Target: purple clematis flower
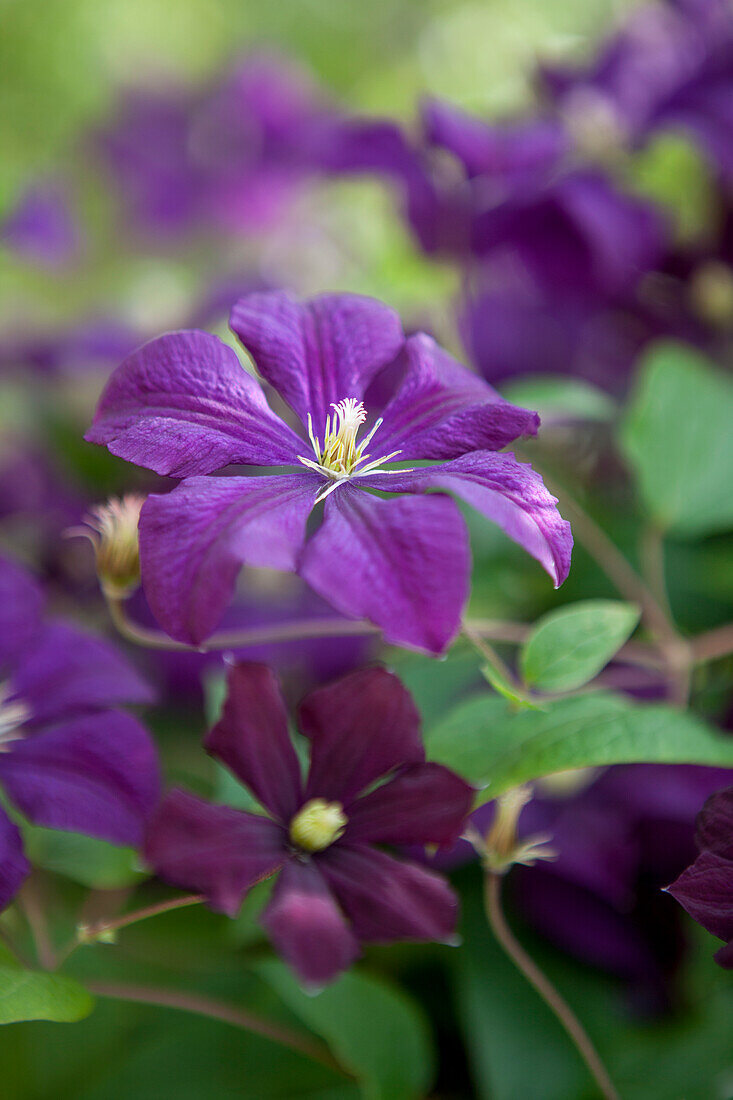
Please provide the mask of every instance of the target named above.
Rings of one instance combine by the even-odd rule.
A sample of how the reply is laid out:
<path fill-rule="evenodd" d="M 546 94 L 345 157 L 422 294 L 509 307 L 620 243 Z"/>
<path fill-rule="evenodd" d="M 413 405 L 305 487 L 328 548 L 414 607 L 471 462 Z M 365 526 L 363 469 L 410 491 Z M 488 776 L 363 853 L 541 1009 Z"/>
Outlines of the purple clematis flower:
<path fill-rule="evenodd" d="M 668 890 L 693 918 L 711 933 L 727 943 L 715 955 L 716 961 L 725 968 L 733 970 L 733 787 L 729 787 L 712 795 L 706 802 L 697 819 L 696 840 L 700 853 L 694 863 L 680 875 Z"/>
<path fill-rule="evenodd" d="M 46 180 L 29 187 L 21 196 L 16 206 L 0 225 L 0 241 L 16 255 L 25 261 L 53 269 L 62 267 L 77 258 L 81 247 L 81 231 L 73 212 L 69 196 L 62 184 L 54 180 Z"/>
<path fill-rule="evenodd" d="M 242 663 L 232 667 L 223 717 L 206 738 L 206 747 L 248 787 L 270 816 L 260 816 L 207 802 L 179 789 L 167 795 L 149 829 L 145 856 L 160 876 L 172 884 L 203 893 L 211 907 L 235 916 L 244 897 L 255 884 L 278 873 L 278 880 L 261 920 L 276 947 L 306 985 L 319 986 L 329 982 L 356 959 L 361 941 L 424 940 L 451 941 L 457 913 L 457 899 L 443 878 L 411 862 L 399 860 L 377 848 L 376 844 L 429 844 L 448 847 L 456 841 L 472 802 L 473 788 L 443 766 L 425 762 L 417 710 L 408 692 L 395 676 L 380 668 L 362 669 L 308 695 L 299 708 L 298 727 L 311 744 L 309 773 L 303 781 L 298 758 L 289 736 L 286 709 L 273 672 L 262 664 Z"/>
<path fill-rule="evenodd" d="M 423 334 L 405 340 L 397 314 L 375 300 L 352 295 L 326 295 L 302 304 L 281 291 L 245 296 L 232 310 L 231 324 L 263 377 L 289 405 L 302 424 L 300 435 L 275 415 L 256 381 L 243 370 L 233 350 L 209 334 L 193 331 L 164 335 L 133 354 L 114 373 L 103 395 L 87 440 L 106 444 L 112 453 L 161 473 L 187 479 L 170 494 L 149 497 L 140 520 L 141 565 L 145 594 L 160 624 L 175 638 L 197 644 L 215 629 L 230 599 L 241 564 L 296 571 L 341 614 L 375 622 L 389 641 L 439 654 L 456 634 L 468 592 L 470 560 L 466 528 L 451 493 L 490 517 L 543 565 L 558 586 L 569 572 L 571 532 L 537 473 L 498 450 L 520 436 L 537 432 L 538 415 L 510 405 Z M 401 355 L 402 383 L 361 440 L 357 436 L 368 415 L 363 399 L 378 372 Z M 205 476 L 230 464 L 292 468 L 280 474 L 212 478 Z M 316 504 L 325 500 L 324 522 L 307 542 L 305 525 Z M 394 460 L 435 464 L 399 470 L 385 468 Z"/>
<path fill-rule="evenodd" d="M 117 843 L 138 846 L 142 841 L 144 822 L 154 808 L 160 791 L 156 749 L 144 728 L 131 716 L 110 708 L 123 703 L 149 703 L 151 691 L 110 646 L 65 623 L 42 618 L 42 592 L 25 570 L 0 558 L 0 786 L 10 801 L 31 821 L 42 826 L 84 833 Z M 0 810 L 0 909 L 7 905 L 29 871 L 18 828 Z"/>

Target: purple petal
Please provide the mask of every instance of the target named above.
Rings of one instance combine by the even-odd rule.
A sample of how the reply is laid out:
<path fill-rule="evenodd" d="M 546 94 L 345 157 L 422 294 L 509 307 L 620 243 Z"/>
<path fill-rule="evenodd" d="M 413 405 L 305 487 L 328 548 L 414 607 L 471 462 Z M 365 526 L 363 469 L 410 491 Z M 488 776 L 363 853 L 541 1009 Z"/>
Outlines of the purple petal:
<path fill-rule="evenodd" d="M 696 826 L 696 842 L 701 849 L 711 851 L 731 861 L 733 866 L 733 787 L 729 787 L 714 794 L 708 799 L 697 817 Z"/>
<path fill-rule="evenodd" d="M 204 894 L 211 907 L 234 918 L 244 896 L 254 885 L 275 873 L 287 859 L 286 838 L 282 829 L 269 819 L 207 802 L 182 790 L 173 790 L 167 795 L 149 826 L 144 849 L 145 859 L 161 878 L 175 886 Z"/>
<path fill-rule="evenodd" d="M 81 233 L 65 188 L 56 181 L 48 180 L 30 187 L 22 196 L 18 204 L 0 225 L 0 240 L 27 262 L 36 263 L 52 268 L 57 268 L 73 261 L 79 251 L 81 243 Z"/>
<path fill-rule="evenodd" d="M 419 501 L 408 498 L 381 500 L 348 484 L 341 487 L 327 499 L 324 523 L 307 545 L 298 570 L 301 576 L 341 613 L 356 618 L 367 618 L 379 626 L 388 642 L 437 654 L 444 651 L 458 631 L 469 587 L 470 555 L 466 528 L 454 503 L 437 497 Z M 366 488 L 392 489 L 390 474 L 378 478 L 366 477 L 359 483 Z M 409 475 L 395 475 L 401 484 Z"/>
<path fill-rule="evenodd" d="M 695 862 L 680 875 L 668 890 L 693 918 L 711 933 L 726 941 L 733 939 L 733 862 L 713 852 L 703 851 Z"/>
<path fill-rule="evenodd" d="M 30 865 L 24 855 L 21 835 L 15 824 L 11 822 L 5 813 L 0 808 L 0 913 L 10 903 L 31 870 Z"/>
<path fill-rule="evenodd" d="M 399 860 L 368 846 L 339 844 L 329 849 L 319 860 L 319 866 L 360 940 L 383 942 L 402 939 L 408 940 L 449 942 L 454 932 L 458 907 L 456 896 L 442 877 L 414 864 Z"/>
<path fill-rule="evenodd" d="M 40 588 L 31 575 L 18 565 L 6 558 L 0 556 L 0 665 L 16 660 L 19 654 L 30 642 L 37 630 L 40 622 L 43 604 L 43 598 Z"/>
<path fill-rule="evenodd" d="M 271 899 L 261 917 L 261 921 L 277 950 L 295 971 L 302 982 L 309 986 L 320 987 L 331 981 L 350 966 L 360 953 L 359 945 L 321 874 L 314 864 L 291 861 L 285 865 L 276 885 Z"/>
<path fill-rule="evenodd" d="M 230 464 L 294 465 L 306 446 L 270 409 L 258 382 L 245 371 L 234 351 L 213 335 L 193 330 L 168 334 L 149 342 L 129 356 L 113 374 L 99 403 L 92 428 L 85 434 L 88 441 L 107 445 L 111 453 L 165 475 L 180 477 L 208 473 Z"/>
<path fill-rule="evenodd" d="M 369 475 L 368 486 L 382 491 L 417 493 L 441 490 L 453 493 L 497 524 L 516 542 L 541 563 L 558 587 L 562 583 L 569 571 L 573 541 L 570 526 L 557 511 L 556 500 L 545 487 L 540 476 L 527 464 L 517 462 L 513 455 L 482 451 L 468 454 L 445 465 L 386 475 Z"/>
<path fill-rule="evenodd" d="M 124 703 L 141 704 L 150 703 L 154 698 L 152 690 L 112 646 L 77 629 L 58 622 L 44 627 L 30 651 L 16 669 L 11 681 L 11 689 L 30 705 L 30 720 L 36 725 L 91 709 L 107 709 Z"/>
<path fill-rule="evenodd" d="M 714 960 L 722 967 L 728 969 L 733 969 L 733 940 L 715 952 Z"/>
<path fill-rule="evenodd" d="M 424 750 L 420 733 L 420 717 L 411 696 L 396 676 L 382 668 L 361 669 L 309 694 L 300 705 L 298 713 L 298 728 L 311 742 L 311 763 L 305 798 L 319 797 L 347 802 L 371 783 L 400 765 L 424 762 Z"/>
<path fill-rule="evenodd" d="M 47 732 L 13 742 L 5 753 L 0 754 L 0 782 L 11 799 L 32 822 L 48 827 L 84 833 L 120 844 L 138 845 L 142 839 L 144 823 L 154 808 L 159 794 L 160 780 L 156 750 L 146 730 L 131 717 L 121 712 L 110 711 L 66 722 Z"/>
<path fill-rule="evenodd" d="M 305 424 L 311 413 L 316 434 L 322 438 L 326 416 L 331 413 L 330 405 L 349 397 L 360 399 L 376 373 L 396 356 L 404 340 L 400 320 L 394 311 L 374 299 L 350 294 L 324 295 L 302 304 L 284 292 L 274 291 L 250 295 L 240 300 L 233 308 L 230 321 L 231 327 L 253 358 L 259 372 L 284 398 Z"/>
<path fill-rule="evenodd" d="M 458 840 L 473 802 L 474 790 L 460 777 L 442 765 L 426 763 L 406 767 L 393 779 L 364 796 L 348 807 L 348 825 L 344 840 L 350 844 L 357 840 L 371 843 L 380 842 L 399 845 L 424 844 L 436 844 L 442 847 L 452 847 Z"/>
<path fill-rule="evenodd" d="M 399 460 L 454 458 L 473 450 L 499 450 L 520 436 L 537 434 L 539 415 L 504 402 L 488 384 L 453 359 L 428 336 L 420 334 L 407 340 L 405 347 L 408 365 L 403 383 L 382 414 L 383 423 L 377 431 L 369 451 L 370 458 L 379 458 L 400 451 Z"/>
<path fill-rule="evenodd" d="M 151 495 L 142 509 L 140 524 L 140 550 L 142 577 L 146 596 L 158 621 L 173 638 L 198 644 L 216 628 L 232 595 L 235 580 L 242 564 L 292 571 L 304 538 L 306 521 L 322 482 L 313 474 L 292 474 L 287 476 L 191 478 L 166 495 Z"/>
<path fill-rule="evenodd" d="M 299 762 L 289 735 L 286 707 L 275 675 L 266 665 L 249 662 L 241 662 L 230 669 L 228 676 L 228 693 L 221 718 L 205 740 L 206 751 L 222 760 L 272 814 L 286 824 L 295 813 L 303 799 Z"/>

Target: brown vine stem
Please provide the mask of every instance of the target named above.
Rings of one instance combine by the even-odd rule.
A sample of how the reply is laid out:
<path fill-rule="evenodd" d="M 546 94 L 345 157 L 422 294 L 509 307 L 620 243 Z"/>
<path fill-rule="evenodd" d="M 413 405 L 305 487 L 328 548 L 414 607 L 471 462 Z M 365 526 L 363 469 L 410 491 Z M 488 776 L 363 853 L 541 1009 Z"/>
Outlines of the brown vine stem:
<path fill-rule="evenodd" d="M 56 968 L 64 962 L 80 945 L 92 943 L 105 935 L 146 919 L 182 908 L 202 903 L 204 899 L 203 895 L 191 894 L 171 899 L 135 910 L 111 919 L 103 919 L 89 923 L 81 922 L 77 927 L 77 935 L 60 954 L 55 964 Z"/>
<path fill-rule="evenodd" d="M 237 1006 L 215 1000 L 207 996 L 178 990 L 164 989 L 118 983 L 88 982 L 85 986 L 96 995 L 113 999 L 184 1011 L 208 1017 L 254 1033 L 293 1050 L 351 1080 L 354 1076 L 332 1055 L 325 1044 L 307 1035 L 270 1020 L 264 1019 Z"/>
<path fill-rule="evenodd" d="M 501 895 L 502 875 L 485 869 L 484 890 L 484 901 L 487 920 L 497 940 L 507 955 L 545 1002 L 562 1025 L 582 1058 L 605 1100 L 621 1100 L 593 1044 L 579 1020 L 565 1000 L 520 944 L 507 924 L 502 908 Z"/>

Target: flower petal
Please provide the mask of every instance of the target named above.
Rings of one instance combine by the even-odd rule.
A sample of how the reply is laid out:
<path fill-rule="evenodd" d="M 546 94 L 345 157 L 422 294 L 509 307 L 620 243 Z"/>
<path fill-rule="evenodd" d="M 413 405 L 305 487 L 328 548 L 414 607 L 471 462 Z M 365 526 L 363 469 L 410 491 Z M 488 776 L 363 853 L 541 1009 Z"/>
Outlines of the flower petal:
<path fill-rule="evenodd" d="M 11 799 L 32 822 L 48 827 L 84 833 L 120 844 L 138 845 L 142 839 L 144 824 L 156 804 L 160 786 L 159 767 L 155 748 L 146 730 L 133 718 L 121 712 L 109 711 L 66 722 L 46 732 L 13 742 L 5 753 L 0 754 L 0 782 Z"/>
<path fill-rule="evenodd" d="M 696 840 L 699 847 L 716 853 L 731 861 L 733 870 L 733 787 L 728 787 L 713 794 L 705 803 L 697 818 L 696 825 Z"/>
<path fill-rule="evenodd" d="M 693 864 L 684 871 L 667 890 L 682 905 L 692 918 L 714 935 L 726 941 L 733 940 L 733 862 L 714 852 L 704 851 L 697 858 Z"/>
<path fill-rule="evenodd" d="M 30 720 L 36 725 L 92 709 L 107 709 L 124 703 L 141 704 L 150 703 L 154 697 L 151 689 L 116 650 L 110 644 L 59 622 L 44 627 L 12 677 L 11 689 L 30 705 Z"/>
<path fill-rule="evenodd" d="M 111 453 L 165 475 L 180 477 L 208 473 L 230 464 L 279 465 L 294 464 L 306 445 L 270 410 L 258 382 L 245 371 L 234 351 L 213 335 L 195 330 L 167 334 L 148 343 L 128 357 L 113 374 L 99 403 L 92 428 L 85 434 L 88 441 L 107 445 Z"/>
<path fill-rule="evenodd" d="M 359 945 L 322 876 L 313 862 L 305 863 L 293 861 L 286 864 L 275 886 L 272 897 L 260 919 L 277 950 L 306 986 L 320 987 L 331 981 L 350 966 L 360 953 Z"/>
<path fill-rule="evenodd" d="M 380 842 L 399 845 L 436 844 L 442 847 L 452 847 L 459 838 L 472 804 L 474 793 L 473 788 L 453 772 L 439 764 L 425 763 L 405 767 L 393 779 L 360 798 L 348 808 L 348 824 L 344 839 L 349 844 L 357 841 Z"/>
<path fill-rule="evenodd" d="M 569 571 L 573 541 L 570 524 L 561 518 L 556 506 L 558 502 L 545 487 L 541 477 L 527 464 L 519 463 L 513 455 L 478 451 L 443 465 L 391 474 L 372 475 L 358 483 L 377 490 L 400 493 L 418 493 L 440 490 L 451 492 L 481 512 L 503 529 L 509 537 L 539 561 L 558 587 L 565 579 Z"/>
<path fill-rule="evenodd" d="M 198 644 L 216 628 L 230 599 L 241 564 L 293 571 L 304 536 L 306 522 L 321 484 L 316 474 L 294 474 L 286 476 L 191 478 L 166 495 L 151 495 L 142 509 L 140 524 L 140 553 L 143 584 L 148 601 L 159 623 L 173 638 Z"/>
<path fill-rule="evenodd" d="M 161 878 L 175 886 L 204 894 L 211 907 L 232 917 L 236 915 L 245 894 L 258 882 L 274 874 L 287 859 L 283 829 L 269 819 L 223 806 L 217 806 L 177 788 L 166 796 L 149 826 L 144 849 L 145 859 Z"/>
<path fill-rule="evenodd" d="M 505 401 L 485 382 L 452 358 L 428 336 L 419 333 L 406 341 L 407 370 L 403 383 L 382 414 L 383 423 L 377 431 L 369 448 L 369 456 L 374 459 L 400 451 L 400 460 L 455 458 L 469 451 L 500 449 L 520 436 L 536 434 L 539 424 L 538 414 L 512 405 Z"/>
<path fill-rule="evenodd" d="M 284 398 L 305 424 L 311 413 L 315 433 L 321 437 L 331 404 L 349 397 L 360 399 L 376 373 L 396 356 L 404 340 L 400 320 L 394 311 L 374 299 L 352 294 L 330 294 L 300 303 L 285 292 L 274 291 L 253 294 L 241 299 L 233 308 L 230 321 L 231 327 L 252 357 L 259 372 Z"/>
<path fill-rule="evenodd" d="M 454 932 L 458 908 L 456 896 L 444 878 L 415 864 L 393 858 L 385 853 L 365 845 L 338 844 L 327 850 L 319 860 L 319 866 L 360 940 L 383 942 L 402 939 L 409 940 L 449 942 Z"/>
<path fill-rule="evenodd" d="M 31 867 L 24 855 L 21 834 L 15 824 L 11 822 L 4 811 L 0 809 L 0 911 L 7 907 L 30 872 Z"/>
<path fill-rule="evenodd" d="M 298 712 L 298 728 L 311 741 L 311 763 L 305 798 L 319 797 L 347 802 L 369 785 L 395 768 L 405 764 L 420 763 L 424 760 L 424 750 L 420 732 L 420 716 L 410 694 L 396 676 L 382 668 L 365 668 L 346 675 L 335 682 L 310 693 L 301 703 Z"/>
<path fill-rule="evenodd" d="M 339 487 L 326 501 L 325 522 L 306 546 L 299 568 L 300 575 L 341 613 L 357 618 L 366 617 L 382 629 L 386 641 L 437 654 L 445 650 L 459 629 L 462 611 L 468 595 L 470 560 L 467 531 L 456 505 L 445 499 L 436 498 L 419 501 L 408 498 L 378 499 L 348 484 Z M 361 479 L 360 486 L 391 489 L 390 474 Z M 395 474 L 400 484 L 409 475 Z"/>
<path fill-rule="evenodd" d="M 266 665 L 252 662 L 240 662 L 231 668 L 228 675 L 228 693 L 221 718 L 208 735 L 205 742 L 206 751 L 222 760 L 274 816 L 286 824 L 297 810 L 301 802 L 302 789 L 299 762 L 288 731 L 287 711 L 275 674 Z"/>
<path fill-rule="evenodd" d="M 31 575 L 19 565 L 4 557 L 0 557 L 0 669 L 9 662 L 14 662 L 22 650 L 28 645 L 39 626 L 43 604 L 43 598 L 40 588 Z"/>

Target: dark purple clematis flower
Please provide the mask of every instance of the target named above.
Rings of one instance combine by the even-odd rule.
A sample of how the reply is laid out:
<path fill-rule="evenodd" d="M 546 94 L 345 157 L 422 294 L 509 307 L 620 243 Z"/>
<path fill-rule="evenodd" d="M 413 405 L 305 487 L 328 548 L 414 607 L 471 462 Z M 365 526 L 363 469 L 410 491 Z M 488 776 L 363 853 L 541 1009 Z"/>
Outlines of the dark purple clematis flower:
<path fill-rule="evenodd" d="M 706 802 L 697 819 L 696 840 L 700 853 L 694 863 L 680 875 L 668 890 L 693 918 L 711 933 L 727 943 L 715 955 L 716 962 L 728 969 L 733 969 L 733 787 L 729 787 L 712 795 Z"/>
<path fill-rule="evenodd" d="M 0 558 L 0 786 L 10 801 L 31 821 L 42 826 L 78 832 L 134 847 L 141 843 L 145 821 L 157 802 L 159 787 L 157 755 L 146 730 L 131 716 L 110 708 L 120 704 L 150 702 L 149 688 L 109 645 L 62 622 L 42 618 L 42 594 L 25 570 Z M 18 828 L 0 811 L 0 909 L 7 905 L 29 871 Z"/>
<path fill-rule="evenodd" d="M 16 206 L 0 225 L 0 241 L 23 260 L 50 268 L 57 268 L 68 264 L 76 258 L 81 246 L 81 232 L 71 207 L 69 196 L 63 186 L 57 181 L 50 180 L 34 185 L 24 192 Z"/>
<path fill-rule="evenodd" d="M 257 883 L 278 873 L 278 880 L 261 920 L 276 947 L 305 984 L 319 986 L 330 981 L 356 959 L 361 941 L 424 940 L 451 941 L 458 905 L 446 881 L 435 873 L 381 851 L 376 844 L 431 844 L 448 847 L 456 841 L 472 802 L 473 788 L 443 766 L 425 762 L 418 713 L 409 694 L 396 677 L 380 668 L 362 669 L 308 695 L 299 708 L 298 727 L 311 744 L 309 773 L 303 781 L 298 758 L 289 736 L 286 709 L 273 673 L 262 664 L 240 663 L 229 674 L 229 692 L 221 720 L 208 735 L 206 745 L 251 791 L 270 816 L 261 816 L 206 802 L 179 789 L 166 796 L 150 827 L 145 855 L 159 876 L 177 886 L 202 892 L 212 907 L 234 917 L 245 895 Z"/>
<path fill-rule="evenodd" d="M 235 305 L 230 322 L 263 377 L 292 408 L 302 426 L 300 435 L 273 414 L 257 382 L 243 370 L 234 352 L 212 335 L 196 331 L 169 334 L 151 342 L 128 358 L 110 379 L 86 439 L 107 445 L 112 453 L 162 473 L 187 479 L 170 494 L 149 497 L 140 520 L 141 565 L 146 596 L 160 624 L 175 638 L 197 644 L 215 629 L 230 599 L 241 564 L 296 571 L 342 615 L 373 620 L 391 642 L 438 653 L 444 650 L 458 629 L 468 591 L 470 558 L 465 525 L 449 492 L 490 517 L 544 566 L 557 586 L 568 574 L 572 537 L 537 473 L 498 449 L 538 427 L 538 415 L 510 405 L 423 334 L 405 340 L 397 314 L 375 300 L 352 295 L 326 295 L 301 304 L 282 291 L 250 295 Z M 372 379 L 400 353 L 403 357 L 403 382 L 361 441 L 357 435 L 368 415 L 362 401 Z M 230 464 L 293 468 L 283 474 L 213 478 L 204 476 Z M 306 543 L 306 521 L 317 503 L 325 501 L 324 522 Z M 394 460 L 438 463 L 404 471 L 384 468 Z"/>

